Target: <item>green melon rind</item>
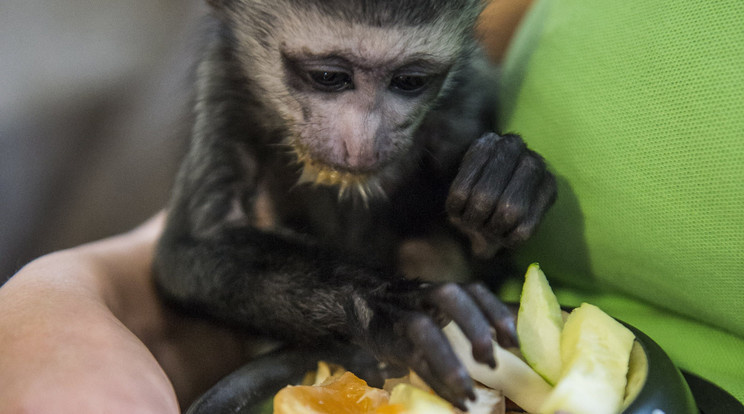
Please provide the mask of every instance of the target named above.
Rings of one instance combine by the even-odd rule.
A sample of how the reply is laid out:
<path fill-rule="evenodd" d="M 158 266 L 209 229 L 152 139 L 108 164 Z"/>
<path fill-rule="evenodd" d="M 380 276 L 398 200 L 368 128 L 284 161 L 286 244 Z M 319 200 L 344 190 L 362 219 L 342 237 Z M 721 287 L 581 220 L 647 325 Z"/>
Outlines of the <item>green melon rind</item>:
<path fill-rule="evenodd" d="M 561 333 L 564 325 L 561 308 L 543 272 L 537 263 L 533 263 L 527 269 L 520 301 L 517 322 L 517 332 L 520 343 L 520 350 L 524 358 L 530 366 L 550 384 L 554 386 L 560 377 L 562 365 L 560 350 Z"/>

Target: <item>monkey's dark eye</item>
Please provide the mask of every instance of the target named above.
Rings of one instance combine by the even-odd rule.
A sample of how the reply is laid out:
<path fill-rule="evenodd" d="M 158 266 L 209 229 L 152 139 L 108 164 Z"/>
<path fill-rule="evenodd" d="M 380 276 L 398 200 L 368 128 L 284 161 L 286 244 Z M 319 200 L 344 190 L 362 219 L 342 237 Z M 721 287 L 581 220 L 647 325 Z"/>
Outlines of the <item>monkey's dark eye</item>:
<path fill-rule="evenodd" d="M 326 71 L 319 70 L 315 71 L 309 71 L 308 75 L 317 89 L 329 92 L 336 92 L 349 89 L 353 86 L 351 75 L 345 72 L 333 71 Z"/>
<path fill-rule="evenodd" d="M 407 93 L 414 93 L 419 92 L 425 88 L 430 82 L 430 77 L 417 75 L 398 75 L 393 78 L 391 82 L 391 88 Z"/>

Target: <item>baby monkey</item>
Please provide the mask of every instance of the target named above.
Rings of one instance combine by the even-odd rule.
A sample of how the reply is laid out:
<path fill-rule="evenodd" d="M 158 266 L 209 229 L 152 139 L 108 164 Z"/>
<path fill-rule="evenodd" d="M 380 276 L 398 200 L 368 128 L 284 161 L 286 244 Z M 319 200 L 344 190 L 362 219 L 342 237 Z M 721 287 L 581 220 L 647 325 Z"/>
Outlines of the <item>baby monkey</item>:
<path fill-rule="evenodd" d="M 481 0 L 211 0 L 212 26 L 197 70 L 191 147 L 180 168 L 155 262 L 159 290 L 170 300 L 253 333 L 295 343 L 350 342 L 367 350 L 383 362 L 413 369 L 437 392 L 460 408 L 473 394 L 472 381 L 439 328 L 453 319 L 472 342 L 475 360 L 494 366 L 491 338 L 494 330 L 500 341 L 514 340 L 514 318 L 483 284 L 431 282 L 449 278 L 485 280 L 503 277 L 489 262 L 500 252 L 528 238 L 555 197 L 555 181 L 540 156 L 527 148 L 519 136 L 495 134 L 493 70 L 484 63 L 473 30 L 483 4 Z"/>

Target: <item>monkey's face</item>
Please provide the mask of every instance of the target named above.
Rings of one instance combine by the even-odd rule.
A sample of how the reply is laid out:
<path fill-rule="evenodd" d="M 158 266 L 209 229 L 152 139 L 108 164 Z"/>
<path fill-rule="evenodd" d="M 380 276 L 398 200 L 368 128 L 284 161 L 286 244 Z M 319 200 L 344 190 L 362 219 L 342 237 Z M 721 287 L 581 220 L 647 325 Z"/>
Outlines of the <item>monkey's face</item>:
<path fill-rule="evenodd" d="M 450 61 L 407 55 L 403 58 L 358 53 L 362 48 L 357 47 L 353 49 L 315 50 L 286 48 L 281 51 L 288 93 L 282 105 L 292 109 L 287 113 L 292 131 L 289 143 L 304 167 L 301 180 L 326 185 L 338 185 L 343 192 L 348 188 L 359 190 L 362 195 L 375 190 L 379 178 L 385 170 L 406 159 L 414 145 L 414 133 L 438 95 L 451 67 Z"/>
<path fill-rule="evenodd" d="M 263 99 L 280 114 L 289 132 L 287 142 L 302 167 L 301 182 L 338 186 L 343 193 L 348 189 L 357 190 L 365 197 L 376 194 L 386 174 L 394 174 L 405 163 L 415 162 L 421 146 L 414 142 L 417 128 L 445 89 L 461 57 L 470 50 L 472 39 L 464 35 L 461 22 L 436 17 L 425 24 L 400 26 L 367 24 L 324 13 L 314 8 L 282 10 L 281 14 L 272 16 L 271 23 L 245 22 L 257 14 L 263 2 L 257 2 L 248 9 L 232 10 L 232 26 L 237 39 L 238 55 L 247 76 L 256 86 Z"/>

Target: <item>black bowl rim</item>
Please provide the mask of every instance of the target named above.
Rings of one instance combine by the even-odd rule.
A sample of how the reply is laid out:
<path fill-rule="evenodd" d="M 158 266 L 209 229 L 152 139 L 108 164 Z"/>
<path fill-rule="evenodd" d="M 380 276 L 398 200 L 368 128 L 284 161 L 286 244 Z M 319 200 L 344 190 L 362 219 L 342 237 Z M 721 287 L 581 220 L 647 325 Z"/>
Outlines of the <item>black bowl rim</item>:
<path fill-rule="evenodd" d="M 283 348 L 251 361 L 221 380 L 191 405 L 186 414 L 253 413 L 285 385 L 299 382 L 305 373 L 315 368 L 319 359 L 341 364 L 356 373 L 352 366 L 370 365 L 370 356 L 352 345 L 338 344 L 316 348 Z M 723 412 L 734 414 L 744 414 L 744 405 L 721 388 L 703 379 L 681 371 L 658 344 L 639 329 L 615 317 L 633 332 L 647 357 L 649 370 L 644 384 L 639 394 L 621 414 L 651 414 L 660 411 L 669 414 L 703 414 Z M 696 389 L 704 385 L 707 390 L 704 394 Z M 700 380 L 693 382 L 693 389 L 688 382 L 691 378 Z M 562 307 L 568 312 L 574 307 Z M 649 384 L 659 384 L 664 386 L 649 386 Z"/>

